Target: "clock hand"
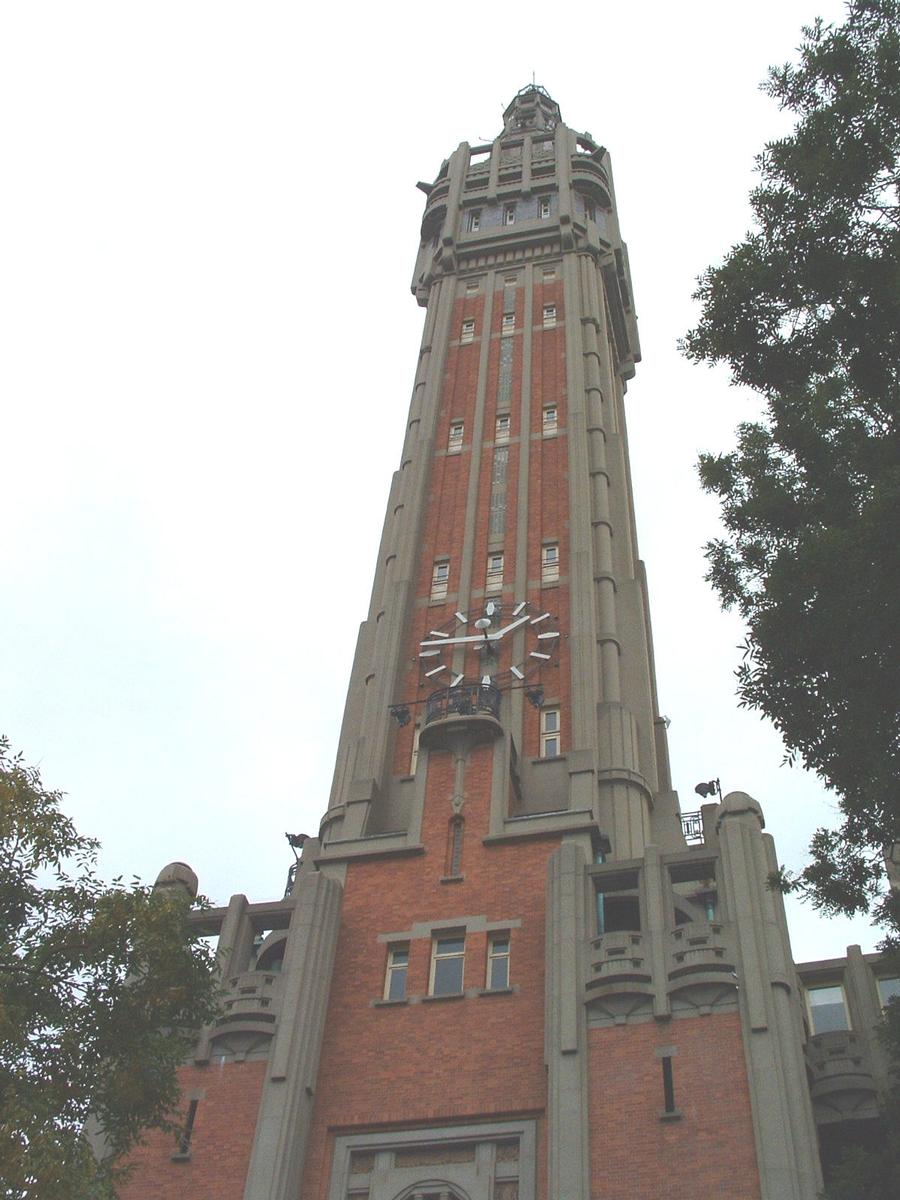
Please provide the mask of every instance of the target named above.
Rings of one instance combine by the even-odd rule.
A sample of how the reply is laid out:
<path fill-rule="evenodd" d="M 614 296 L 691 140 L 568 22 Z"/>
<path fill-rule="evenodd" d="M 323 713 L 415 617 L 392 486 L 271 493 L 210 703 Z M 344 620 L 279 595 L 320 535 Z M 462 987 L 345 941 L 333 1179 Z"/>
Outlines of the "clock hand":
<path fill-rule="evenodd" d="M 522 625 L 530 619 L 528 613 L 515 621 L 504 627 L 491 636 L 491 640 L 498 640 L 511 631 Z"/>

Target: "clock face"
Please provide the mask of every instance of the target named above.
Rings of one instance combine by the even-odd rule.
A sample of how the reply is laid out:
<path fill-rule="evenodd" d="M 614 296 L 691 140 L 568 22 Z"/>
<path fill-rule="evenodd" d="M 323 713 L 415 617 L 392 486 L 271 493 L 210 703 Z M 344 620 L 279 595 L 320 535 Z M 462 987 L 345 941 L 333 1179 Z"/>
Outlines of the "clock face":
<path fill-rule="evenodd" d="M 455 687 L 466 681 L 501 687 L 513 687 L 533 678 L 544 668 L 558 665 L 561 635 L 556 618 L 551 612 L 537 609 L 527 601 L 520 601 L 506 612 L 499 601 L 487 600 L 483 608 L 468 613 L 458 612 L 441 627 L 429 630 L 420 643 L 418 653 L 422 685 Z"/>

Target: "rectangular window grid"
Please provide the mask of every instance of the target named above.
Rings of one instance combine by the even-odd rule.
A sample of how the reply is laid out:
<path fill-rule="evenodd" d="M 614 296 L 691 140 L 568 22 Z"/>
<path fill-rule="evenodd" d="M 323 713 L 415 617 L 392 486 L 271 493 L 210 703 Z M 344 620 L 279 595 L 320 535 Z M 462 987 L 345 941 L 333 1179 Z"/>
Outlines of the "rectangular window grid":
<path fill-rule="evenodd" d="M 384 995 L 385 1000 L 398 1000 L 406 998 L 407 980 L 409 957 L 409 948 L 407 944 L 390 947 L 388 954 Z"/>
<path fill-rule="evenodd" d="M 450 566 L 449 560 L 442 560 L 434 563 L 433 568 L 430 598 L 434 601 L 443 599 L 447 596 Z"/>
<path fill-rule="evenodd" d="M 493 455 L 491 485 L 489 519 L 489 535 L 493 537 L 500 537 L 505 534 L 507 509 L 507 476 L 509 453 L 508 445 L 495 448 Z"/>
<path fill-rule="evenodd" d="M 897 998 L 900 999 L 900 978 L 881 978 L 877 980 L 878 986 L 879 996 L 882 1007 L 886 1007 L 890 1000 Z"/>
<path fill-rule="evenodd" d="M 508 441 L 510 436 L 511 426 L 511 417 L 509 413 L 497 414 L 495 425 L 495 442 L 499 443 Z"/>
<path fill-rule="evenodd" d="M 541 578 L 543 584 L 558 582 L 559 576 L 559 548 L 558 543 L 549 543 L 542 546 L 541 555 Z"/>
<path fill-rule="evenodd" d="M 480 230 L 481 210 L 470 210 L 468 217 L 468 229 L 471 233 Z"/>
<path fill-rule="evenodd" d="M 513 341 L 503 339 L 500 346 L 498 389 L 497 399 L 499 406 L 506 407 L 511 405 L 512 387 Z"/>
<path fill-rule="evenodd" d="M 516 208 L 515 204 L 505 204 L 503 208 L 503 223 L 506 225 L 511 225 L 515 223 L 516 217 Z"/>
<path fill-rule="evenodd" d="M 543 328 L 555 328 L 557 323 L 557 310 L 555 305 L 543 305 Z"/>
<path fill-rule="evenodd" d="M 460 338 L 460 343 L 468 343 L 474 341 L 475 329 L 475 320 L 467 320 L 462 323 Z"/>
<path fill-rule="evenodd" d="M 510 979 L 510 939 L 508 934 L 493 935 L 489 941 L 488 952 L 486 988 L 493 990 L 508 988 Z"/>
<path fill-rule="evenodd" d="M 559 756 L 561 744 L 560 738 L 561 730 L 560 710 L 556 708 L 543 708 L 540 714 L 540 758 L 551 758 Z"/>
<path fill-rule="evenodd" d="M 448 453 L 459 453 L 462 447 L 464 434 L 464 422 L 453 422 L 450 426 L 448 441 Z"/>
<path fill-rule="evenodd" d="M 551 214 L 551 202 L 549 197 L 541 197 L 539 200 L 539 218 L 544 219 L 549 218 Z"/>
<path fill-rule="evenodd" d="M 505 335 L 515 333 L 515 313 L 504 313 L 502 317 L 501 328 L 501 333 Z"/>
<path fill-rule="evenodd" d="M 432 957 L 429 995 L 448 995 L 461 994 L 463 990 L 464 974 L 465 939 L 463 934 L 435 938 L 432 945 Z"/>
<path fill-rule="evenodd" d="M 542 431 L 545 436 L 555 436 L 558 429 L 558 411 L 557 406 L 544 406 L 542 416 Z"/>

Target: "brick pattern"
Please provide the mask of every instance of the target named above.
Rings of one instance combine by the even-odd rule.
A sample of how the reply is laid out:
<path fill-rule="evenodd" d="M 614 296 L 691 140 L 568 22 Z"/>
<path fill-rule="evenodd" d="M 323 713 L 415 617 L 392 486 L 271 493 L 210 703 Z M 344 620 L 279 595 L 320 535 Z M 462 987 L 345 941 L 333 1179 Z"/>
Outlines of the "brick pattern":
<path fill-rule="evenodd" d="M 653 1023 L 589 1030 L 589 1085 L 592 1200 L 641 1200 L 658 1196 L 673 1200 L 758 1200 L 760 1192 L 744 1052 L 738 1013 L 726 1013 L 673 1021 L 661 1027 Z M 674 1046 L 673 1067 L 675 1105 L 682 1115 L 677 1121 L 659 1120 L 664 1106 L 661 1061 L 656 1052 L 662 1046 Z"/>
<path fill-rule="evenodd" d="M 181 1068 L 180 1076 L 186 1108 L 190 1093 L 202 1093 L 195 1115 L 188 1161 L 173 1162 L 171 1156 L 177 1148 L 171 1136 L 157 1131 L 149 1132 L 129 1160 L 134 1169 L 133 1176 L 119 1191 L 120 1200 L 181 1200 L 185 1195 L 194 1200 L 242 1200 L 267 1064 L 264 1060 Z"/>
<path fill-rule="evenodd" d="M 541 1117 L 545 1107 L 544 1031 L 544 905 L 547 857 L 558 845 L 557 837 L 485 848 L 481 840 L 488 830 L 492 746 L 474 749 L 465 774 L 463 881 L 441 885 L 454 770 L 450 752 L 430 754 L 423 832 L 424 854 L 415 858 L 352 864 L 348 867 L 340 938 L 322 1055 L 306 1173 L 301 1195 L 304 1200 L 324 1200 L 327 1192 L 335 1132 L 503 1118 L 527 1113 Z M 519 989 L 511 994 L 466 997 L 389 1006 L 373 1006 L 383 993 L 387 948 L 377 934 L 407 931 L 413 923 L 479 915 L 492 922 L 521 921 L 511 934 L 511 983 Z M 471 990 L 485 986 L 487 934 L 474 932 L 467 937 L 464 986 Z M 427 993 L 431 946 L 429 938 L 417 938 L 411 942 L 407 992 L 419 995 Z M 538 1139 L 540 1163 L 546 1160 L 541 1120 Z"/>

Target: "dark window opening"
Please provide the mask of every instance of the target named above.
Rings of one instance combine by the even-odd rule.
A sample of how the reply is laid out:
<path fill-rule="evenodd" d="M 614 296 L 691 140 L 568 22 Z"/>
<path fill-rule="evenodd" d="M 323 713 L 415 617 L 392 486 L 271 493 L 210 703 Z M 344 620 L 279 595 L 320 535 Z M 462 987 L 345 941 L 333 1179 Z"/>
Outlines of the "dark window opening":
<path fill-rule="evenodd" d="M 190 1147 L 197 1108 L 199 1101 L 196 1099 L 192 1099 L 189 1104 L 184 1125 L 181 1131 L 178 1141 L 178 1146 L 177 1157 L 188 1157 L 190 1153 Z"/>
<path fill-rule="evenodd" d="M 640 905 L 637 897 L 615 895 L 598 892 L 598 933 L 606 933 L 628 931 L 637 931 L 641 930 Z"/>
<path fill-rule="evenodd" d="M 664 1101 L 664 1110 L 667 1114 L 676 1112 L 675 1106 L 672 1060 L 670 1056 L 666 1056 L 661 1059 L 662 1066 Z"/>

